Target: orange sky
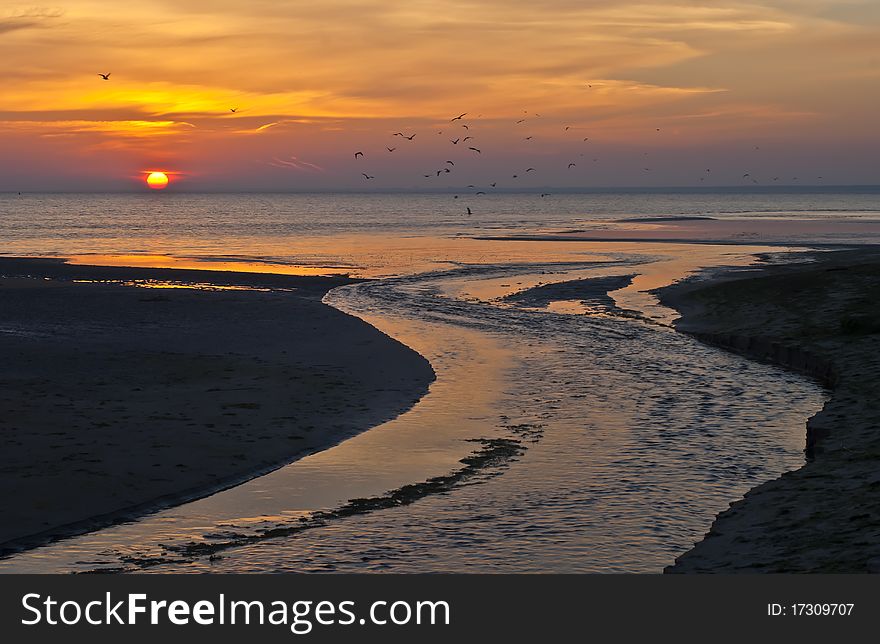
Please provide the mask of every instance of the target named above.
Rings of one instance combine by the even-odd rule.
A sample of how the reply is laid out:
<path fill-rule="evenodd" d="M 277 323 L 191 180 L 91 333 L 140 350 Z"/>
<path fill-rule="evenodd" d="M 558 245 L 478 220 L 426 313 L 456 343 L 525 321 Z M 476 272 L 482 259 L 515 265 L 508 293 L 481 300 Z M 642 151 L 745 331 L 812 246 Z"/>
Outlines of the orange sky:
<path fill-rule="evenodd" d="M 506 187 L 652 185 L 741 184 L 745 173 L 761 182 L 880 183 L 880 128 L 875 112 L 880 100 L 880 3 L 875 1 L 785 0 L 745 2 L 517 0 L 325 0 L 321 2 L 282 2 L 278 0 L 146 0 L 136 3 L 82 0 L 39 7 L 4 3 L 0 11 L 0 63 L 5 84 L 0 109 L 0 190 L 124 190 L 142 187 L 142 170 L 172 170 L 172 189 L 205 190 L 228 189 L 277 190 L 384 188 L 443 188 L 496 180 Z M 432 176 L 448 159 L 456 171 Z M 391 135 L 395 132 L 417 133 L 412 142 Z M 454 145 L 449 140 L 469 135 L 474 139 Z M 467 112 L 460 122 L 449 118 Z"/>

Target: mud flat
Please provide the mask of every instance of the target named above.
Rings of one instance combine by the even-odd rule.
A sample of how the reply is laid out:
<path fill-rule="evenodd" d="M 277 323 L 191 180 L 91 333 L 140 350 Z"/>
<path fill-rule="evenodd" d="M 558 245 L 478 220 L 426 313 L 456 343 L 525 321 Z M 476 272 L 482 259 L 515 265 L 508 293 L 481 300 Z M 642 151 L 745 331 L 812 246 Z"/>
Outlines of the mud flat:
<path fill-rule="evenodd" d="M 0 483 L 0 555 L 125 520 L 228 487 L 332 445 L 398 415 L 417 402 L 435 376 L 424 357 L 358 319 L 321 303 L 321 297 L 332 287 L 354 281 L 349 279 L 187 270 L 76 266 L 53 260 L 0 258 Z"/>
<path fill-rule="evenodd" d="M 669 573 L 880 573 L 880 250 L 872 247 L 863 249 L 807 253 L 798 264 L 766 267 L 758 271 L 726 271 L 708 280 L 691 280 L 660 290 L 660 300 L 683 314 L 676 327 L 704 341 L 757 359 L 772 362 L 814 377 L 830 389 L 831 397 L 822 410 L 807 421 L 805 443 L 807 464 L 755 488 L 717 517 L 706 536 L 665 570 Z"/>

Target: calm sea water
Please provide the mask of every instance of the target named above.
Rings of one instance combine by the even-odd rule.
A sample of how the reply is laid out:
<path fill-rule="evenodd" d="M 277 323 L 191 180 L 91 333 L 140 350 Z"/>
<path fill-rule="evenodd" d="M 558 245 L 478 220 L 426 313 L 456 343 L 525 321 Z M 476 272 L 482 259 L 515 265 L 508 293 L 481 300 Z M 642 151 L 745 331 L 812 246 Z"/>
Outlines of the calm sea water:
<path fill-rule="evenodd" d="M 339 271 L 382 278 L 330 291 L 326 302 L 364 319 L 428 357 L 439 376 L 428 395 L 409 412 L 342 444 L 225 492 L 124 524 L 27 552 L 0 562 L 0 571 L 62 571 L 113 568 L 156 571 L 659 571 L 704 534 L 715 515 L 751 487 L 803 463 L 804 421 L 824 404 L 824 392 L 804 379 L 706 347 L 663 326 L 674 316 L 643 291 L 710 266 L 747 263 L 766 248 L 755 238 L 750 245 L 492 241 L 472 239 L 487 232 L 557 232 L 637 217 L 708 215 L 721 218 L 775 218 L 797 228 L 797 220 L 821 220 L 829 225 L 814 241 L 841 240 L 835 221 L 880 219 L 876 191 L 767 193 L 644 193 L 573 195 L 343 195 L 7 195 L 0 197 L 0 251 L 4 254 L 87 255 L 95 261 L 158 263 L 180 261 L 285 270 Z M 636 275 L 633 285 L 612 293 L 617 306 L 559 302 L 548 308 L 514 306 L 502 297 L 530 286 L 586 277 Z M 517 447 L 513 458 L 496 459 L 408 504 L 352 515 L 313 515 L 463 469 L 459 460 L 499 439 Z M 191 544 L 206 545 L 219 556 L 199 555 Z M 622 316 L 618 307 L 638 311 L 643 318 Z"/>

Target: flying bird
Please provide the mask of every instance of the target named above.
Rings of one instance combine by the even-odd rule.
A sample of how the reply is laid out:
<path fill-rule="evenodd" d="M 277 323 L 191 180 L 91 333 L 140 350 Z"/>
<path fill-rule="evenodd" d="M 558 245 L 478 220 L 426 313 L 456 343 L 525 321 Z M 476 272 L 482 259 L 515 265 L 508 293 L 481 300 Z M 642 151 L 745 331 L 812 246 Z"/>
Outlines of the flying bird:
<path fill-rule="evenodd" d="M 541 196 L 543 198 L 547 196 L 551 196 L 551 193 L 541 193 L 540 197 Z"/>
<path fill-rule="evenodd" d="M 238 108 L 230 108 L 230 112 L 232 113 L 236 113 L 238 110 Z"/>
<path fill-rule="evenodd" d="M 521 119 L 517 121 L 516 120 L 516 124 L 519 124 L 525 121 L 527 119 Z"/>
<path fill-rule="evenodd" d="M 396 149 L 396 147 L 386 147 L 386 150 L 390 153 L 395 151 Z"/>
<path fill-rule="evenodd" d="M 535 168 L 531 167 L 527 169 L 526 172 L 535 171 Z"/>
<path fill-rule="evenodd" d="M 532 139 L 534 137 L 530 136 L 528 136 L 523 139 L 527 141 Z"/>
<path fill-rule="evenodd" d="M 576 167 L 576 163 L 572 163 L 574 162 L 570 163 L 569 162 L 568 167 L 569 169 L 573 167 Z"/>
<path fill-rule="evenodd" d="M 582 140 L 584 141 L 588 141 L 589 139 L 589 137 L 586 137 Z"/>
<path fill-rule="evenodd" d="M 460 138 L 455 138 L 457 139 L 451 140 L 452 143 L 457 145 L 459 142 Z"/>
<path fill-rule="evenodd" d="M 364 156 L 363 152 L 359 151 L 354 153 L 354 158 L 358 159 L 358 156 L 362 157 Z"/>
<path fill-rule="evenodd" d="M 415 132 L 414 134 L 407 136 L 408 135 L 403 135 L 403 138 L 405 138 L 411 141 L 413 140 L 416 135 Z"/>
<path fill-rule="evenodd" d="M 375 177 L 362 172 L 362 176 L 367 180 L 373 179 Z"/>
<path fill-rule="evenodd" d="M 463 113 L 458 116 L 451 119 L 451 122 L 456 120 L 460 120 L 464 117 L 463 116 L 467 115 L 467 113 Z"/>
<path fill-rule="evenodd" d="M 481 150 L 474 147 L 469 147 L 468 149 L 476 152 L 479 154 L 481 154 Z"/>
<path fill-rule="evenodd" d="M 565 126 L 564 131 L 568 131 L 570 128 L 570 126 Z"/>
<path fill-rule="evenodd" d="M 496 182 L 493 182 L 489 184 L 492 188 L 496 187 Z"/>
<path fill-rule="evenodd" d="M 111 74 L 111 73 L 104 74 L 100 73 L 97 74 L 103 79 L 103 80 L 108 81 Z"/>
<path fill-rule="evenodd" d="M 447 160 L 446 163 L 453 166 L 456 164 L 453 161 L 449 160 Z"/>
<path fill-rule="evenodd" d="M 473 138 L 472 136 L 467 136 L 460 140 L 463 142 Z"/>
<path fill-rule="evenodd" d="M 478 195 L 483 195 L 487 194 L 483 191 L 479 191 L 474 194 Z"/>
<path fill-rule="evenodd" d="M 462 127 L 468 130 L 469 130 L 469 126 L 466 124 L 462 124 Z"/>

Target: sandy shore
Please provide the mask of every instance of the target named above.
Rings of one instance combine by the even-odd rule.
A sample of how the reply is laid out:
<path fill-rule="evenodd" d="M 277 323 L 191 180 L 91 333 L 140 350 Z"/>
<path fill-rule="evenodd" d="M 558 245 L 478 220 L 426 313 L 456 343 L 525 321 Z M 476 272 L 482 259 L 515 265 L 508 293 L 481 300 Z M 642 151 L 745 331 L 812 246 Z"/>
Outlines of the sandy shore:
<path fill-rule="evenodd" d="M 0 258 L 0 477 L 4 494 L 0 500 L 0 554 L 99 527 L 232 485 L 326 447 L 391 418 L 412 406 L 426 391 L 435 374 L 424 358 L 358 319 L 321 303 L 321 297 L 332 287 L 354 281 L 346 279 L 163 269 L 71 266 L 59 261 Z M 74 280 L 169 280 L 274 290 L 233 290 L 151 289 Z"/>
<path fill-rule="evenodd" d="M 661 290 L 661 301 L 683 313 L 676 327 L 700 339 L 758 359 L 775 362 L 816 378 L 831 389 L 831 400 L 806 424 L 807 465 L 756 488 L 717 517 L 706 537 L 665 572 L 774 573 L 797 572 L 849 573 L 880 572 L 880 249 L 868 249 L 810 253 L 805 264 L 769 267 L 758 272 L 731 271 L 712 281 L 689 281 Z"/>

